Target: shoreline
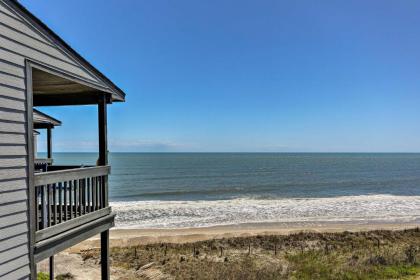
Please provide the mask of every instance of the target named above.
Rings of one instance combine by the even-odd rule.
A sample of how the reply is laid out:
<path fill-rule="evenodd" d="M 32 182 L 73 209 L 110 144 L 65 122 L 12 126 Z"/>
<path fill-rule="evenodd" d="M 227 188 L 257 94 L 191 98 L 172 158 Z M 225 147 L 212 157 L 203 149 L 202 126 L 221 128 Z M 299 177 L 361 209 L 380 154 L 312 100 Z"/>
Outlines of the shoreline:
<path fill-rule="evenodd" d="M 353 232 L 360 231 L 383 230 L 401 230 L 419 227 L 419 222 L 407 223 L 371 223 L 373 222 L 359 223 L 354 222 L 330 223 L 326 222 L 321 224 L 278 223 L 253 223 L 195 228 L 165 229 L 156 229 L 152 228 L 144 229 L 129 229 L 115 228 L 110 230 L 110 247 L 122 247 L 151 244 L 160 243 L 187 243 L 212 239 L 216 239 L 236 237 L 246 237 L 260 235 L 286 235 L 301 232 L 320 232 L 324 233 L 331 232 L 341 232 L 348 231 Z M 73 252 L 99 247 L 100 240 L 99 236 L 95 236 L 73 247 L 69 250 Z"/>

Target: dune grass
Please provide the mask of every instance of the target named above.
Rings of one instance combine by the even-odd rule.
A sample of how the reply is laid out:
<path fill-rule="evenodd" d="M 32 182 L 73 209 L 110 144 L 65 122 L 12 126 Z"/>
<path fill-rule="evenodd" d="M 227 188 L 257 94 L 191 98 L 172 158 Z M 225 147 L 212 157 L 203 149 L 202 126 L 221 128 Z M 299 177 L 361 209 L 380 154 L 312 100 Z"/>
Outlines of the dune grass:
<path fill-rule="evenodd" d="M 183 244 L 154 244 L 131 247 L 111 248 L 111 254 L 112 266 L 134 271 L 137 279 L 239 279 L 243 280 L 252 279 L 415 279 L 420 277 L 420 230 L 418 228 L 402 231 L 382 231 L 330 233 L 302 233 L 283 236 L 261 236 L 237 238 L 230 238 Z M 83 259 L 98 259 L 99 250 L 90 250 L 82 252 Z"/>
<path fill-rule="evenodd" d="M 74 276 L 70 273 L 66 273 L 64 274 L 60 274 L 55 277 L 56 280 L 70 280 L 74 279 Z M 37 280 L 48 280 L 50 279 L 50 275 L 46 273 L 42 272 L 38 272 L 40 273 L 37 273 Z"/>
<path fill-rule="evenodd" d="M 48 276 L 50 275 L 42 272 L 38 272 L 40 273 L 37 273 L 37 280 L 49 280 L 50 277 Z"/>

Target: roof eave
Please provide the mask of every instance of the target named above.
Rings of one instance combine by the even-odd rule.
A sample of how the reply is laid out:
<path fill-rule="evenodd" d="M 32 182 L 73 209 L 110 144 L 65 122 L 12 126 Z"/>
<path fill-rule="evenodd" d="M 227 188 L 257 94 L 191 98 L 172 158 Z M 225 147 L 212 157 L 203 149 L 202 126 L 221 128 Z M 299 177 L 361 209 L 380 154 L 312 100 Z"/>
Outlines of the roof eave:
<path fill-rule="evenodd" d="M 40 29 L 44 30 L 46 34 L 50 38 L 58 45 L 69 52 L 69 54 L 73 56 L 77 60 L 84 66 L 98 76 L 103 82 L 109 86 L 112 91 L 112 97 L 113 101 L 118 102 L 124 102 L 126 96 L 125 92 L 116 85 L 108 78 L 79 54 L 59 36 L 53 31 L 51 29 L 16 0 L 3 0 L 10 7 L 23 16 L 29 21 Z"/>

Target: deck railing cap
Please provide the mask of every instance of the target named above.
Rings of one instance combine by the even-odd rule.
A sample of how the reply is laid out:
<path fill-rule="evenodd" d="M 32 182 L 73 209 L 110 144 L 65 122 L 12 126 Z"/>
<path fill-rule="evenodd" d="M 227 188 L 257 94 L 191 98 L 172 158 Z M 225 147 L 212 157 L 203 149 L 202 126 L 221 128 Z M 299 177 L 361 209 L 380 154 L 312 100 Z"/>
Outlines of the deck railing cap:
<path fill-rule="evenodd" d="M 62 182 L 66 181 L 84 179 L 84 178 L 93 177 L 104 176 L 110 174 L 110 166 L 106 166 L 86 167 L 55 171 L 38 173 L 34 175 L 34 185 L 37 186 Z"/>

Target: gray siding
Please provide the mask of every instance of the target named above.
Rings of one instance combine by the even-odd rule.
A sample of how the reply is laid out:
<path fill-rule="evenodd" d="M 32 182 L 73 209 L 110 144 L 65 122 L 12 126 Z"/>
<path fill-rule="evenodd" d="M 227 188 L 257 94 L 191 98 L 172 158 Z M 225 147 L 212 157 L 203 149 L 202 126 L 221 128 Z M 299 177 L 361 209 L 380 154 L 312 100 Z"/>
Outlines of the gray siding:
<path fill-rule="evenodd" d="M 26 131 L 25 112 L 25 85 L 23 65 L 17 65 L 6 60 L 0 61 L 0 279 L 17 279 L 28 276 L 30 271 L 29 264 L 28 221 L 28 207 L 27 162 Z M 0 20 L 4 17 L 0 15 Z"/>
<path fill-rule="evenodd" d="M 108 88 L 103 81 L 79 63 L 67 52 L 54 44 L 43 31 L 38 30 L 33 26 L 22 16 L 8 7 L 6 3 L 0 0 L 0 279 L 26 279 L 30 276 L 29 255 L 29 239 L 28 235 L 29 225 L 28 192 L 28 159 L 26 127 L 26 105 L 25 60 L 27 58 L 72 75 L 87 82 Z"/>
<path fill-rule="evenodd" d="M 84 79 L 90 82 L 103 85 L 100 81 L 96 78 L 62 50 L 55 46 L 49 39 L 27 23 L 25 20 L 17 15 L 11 16 L 11 11 L 8 13 L 3 11 L 8 9 L 4 5 L 0 11 L 1 20 L 0 25 L 0 49 L 7 51 L 9 53 L 0 53 L 0 59 L 10 60 L 3 55 L 9 56 L 11 52 L 13 62 L 22 65 L 25 57 L 44 63 Z"/>

